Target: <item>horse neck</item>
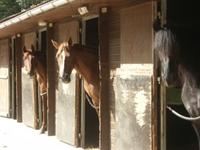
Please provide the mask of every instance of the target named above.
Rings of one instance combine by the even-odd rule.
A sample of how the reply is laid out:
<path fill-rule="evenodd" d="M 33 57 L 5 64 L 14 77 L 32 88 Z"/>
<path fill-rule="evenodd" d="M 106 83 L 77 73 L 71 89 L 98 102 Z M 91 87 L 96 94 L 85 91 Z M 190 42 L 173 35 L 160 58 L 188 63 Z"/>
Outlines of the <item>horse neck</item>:
<path fill-rule="evenodd" d="M 198 84 L 197 82 L 198 82 L 196 78 L 192 73 L 182 66 L 179 67 L 180 77 L 182 85 L 186 84 L 192 88 L 193 86 L 193 88 L 197 88 Z"/>
<path fill-rule="evenodd" d="M 82 75 L 84 79 L 88 82 L 90 82 L 94 80 L 98 80 L 98 62 L 95 55 L 91 54 L 91 53 L 84 50 L 80 51 L 82 50 L 73 49 L 74 55 L 75 56 L 74 61 L 74 67 L 77 72 Z"/>
<path fill-rule="evenodd" d="M 38 60 L 37 60 L 35 68 L 35 70 L 37 77 L 38 83 L 41 85 L 39 85 L 41 90 L 43 91 L 46 90 L 47 86 L 47 80 L 45 68 L 42 63 Z"/>

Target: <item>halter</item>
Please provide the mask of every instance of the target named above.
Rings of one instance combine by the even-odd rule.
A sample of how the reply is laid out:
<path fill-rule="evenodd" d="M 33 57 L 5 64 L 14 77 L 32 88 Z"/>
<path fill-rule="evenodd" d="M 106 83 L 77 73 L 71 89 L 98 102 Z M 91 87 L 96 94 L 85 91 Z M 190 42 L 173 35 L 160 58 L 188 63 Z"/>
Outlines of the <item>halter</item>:
<path fill-rule="evenodd" d="M 90 98 L 86 93 L 86 98 L 91 107 L 95 109 L 99 109 L 99 106 L 95 106 L 90 99 Z"/>

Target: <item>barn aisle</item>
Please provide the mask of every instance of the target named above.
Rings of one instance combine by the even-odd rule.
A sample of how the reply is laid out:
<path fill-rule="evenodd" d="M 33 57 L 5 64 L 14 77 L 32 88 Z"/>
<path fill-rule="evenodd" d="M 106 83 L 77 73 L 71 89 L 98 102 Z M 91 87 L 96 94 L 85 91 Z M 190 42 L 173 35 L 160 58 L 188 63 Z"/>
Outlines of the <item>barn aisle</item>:
<path fill-rule="evenodd" d="M 0 116 L 0 150 L 45 150 L 43 149 L 50 150 L 76 150 L 79 148 L 74 148 L 64 143 L 59 141 L 55 136 L 48 136 L 44 134 L 39 134 L 39 130 L 35 130 L 26 126 L 22 123 L 17 123 L 16 120 L 5 118 L 1 118 Z"/>

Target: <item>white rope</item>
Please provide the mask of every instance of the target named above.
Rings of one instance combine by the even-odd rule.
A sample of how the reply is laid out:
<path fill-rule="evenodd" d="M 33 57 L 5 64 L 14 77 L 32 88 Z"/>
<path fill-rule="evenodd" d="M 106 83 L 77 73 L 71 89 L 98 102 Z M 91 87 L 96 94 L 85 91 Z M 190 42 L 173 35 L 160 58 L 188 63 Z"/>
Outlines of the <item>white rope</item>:
<path fill-rule="evenodd" d="M 172 109 L 171 107 L 167 106 L 167 109 L 171 111 L 174 115 L 184 120 L 189 121 L 195 121 L 200 120 L 200 116 L 196 117 L 190 117 L 184 116 Z"/>
<path fill-rule="evenodd" d="M 47 92 L 44 92 L 39 95 L 42 96 L 43 96 L 47 94 Z"/>
<path fill-rule="evenodd" d="M 87 94 L 86 92 L 86 98 L 88 101 L 88 102 L 92 108 L 97 109 L 99 109 L 99 106 L 95 106 L 90 100 L 90 98 Z"/>

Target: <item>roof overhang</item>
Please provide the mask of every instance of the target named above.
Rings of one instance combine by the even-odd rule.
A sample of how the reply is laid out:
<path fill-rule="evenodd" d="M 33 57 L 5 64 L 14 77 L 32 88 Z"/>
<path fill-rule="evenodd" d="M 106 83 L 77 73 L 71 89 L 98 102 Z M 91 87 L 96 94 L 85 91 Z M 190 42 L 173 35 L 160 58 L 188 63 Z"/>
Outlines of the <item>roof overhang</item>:
<path fill-rule="evenodd" d="M 78 8 L 84 5 L 86 5 L 89 7 L 90 15 L 93 14 L 98 14 L 99 8 L 99 7 L 106 6 L 121 6 L 122 3 L 133 3 L 133 0 L 80 0 L 52 0 L 52 1 L 40 4 L 33 8 L 31 8 L 23 12 L 14 15 L 5 19 L 2 21 L 0 21 L 0 39 L 8 37 L 21 33 L 27 32 L 31 30 L 39 28 L 38 27 L 38 22 L 40 21 L 44 21 L 48 23 L 52 23 L 60 21 L 64 19 L 64 18 L 68 19 L 72 19 L 75 17 L 80 17 L 79 13 L 77 12 Z"/>

